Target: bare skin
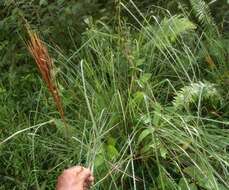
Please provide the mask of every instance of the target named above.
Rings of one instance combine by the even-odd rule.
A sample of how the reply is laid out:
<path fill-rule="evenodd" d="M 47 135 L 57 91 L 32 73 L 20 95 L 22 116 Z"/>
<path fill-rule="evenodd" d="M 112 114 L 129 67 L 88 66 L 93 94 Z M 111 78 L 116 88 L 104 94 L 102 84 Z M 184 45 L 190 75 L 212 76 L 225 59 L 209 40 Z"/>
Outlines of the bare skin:
<path fill-rule="evenodd" d="M 94 179 L 92 172 L 91 173 L 90 169 L 82 167 L 83 166 L 75 166 L 68 169 L 64 170 L 62 174 L 58 177 L 57 185 L 56 186 L 56 190 L 88 190 L 92 183 L 93 183 Z"/>

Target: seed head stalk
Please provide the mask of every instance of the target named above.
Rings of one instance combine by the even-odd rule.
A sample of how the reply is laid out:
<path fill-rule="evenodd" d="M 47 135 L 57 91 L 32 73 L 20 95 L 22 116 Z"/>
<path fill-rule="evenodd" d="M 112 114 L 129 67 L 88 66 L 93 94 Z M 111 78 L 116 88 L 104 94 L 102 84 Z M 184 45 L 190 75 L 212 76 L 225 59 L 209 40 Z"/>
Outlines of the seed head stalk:
<path fill-rule="evenodd" d="M 28 49 L 34 59 L 42 77 L 48 88 L 48 89 L 52 96 L 56 105 L 57 109 L 66 128 L 67 130 L 67 123 L 65 117 L 61 99 L 59 93 L 56 83 L 55 77 L 53 73 L 53 62 L 50 56 L 49 55 L 47 48 L 45 45 L 35 32 L 28 30 L 29 38 L 30 38 L 28 43 L 27 44 Z"/>

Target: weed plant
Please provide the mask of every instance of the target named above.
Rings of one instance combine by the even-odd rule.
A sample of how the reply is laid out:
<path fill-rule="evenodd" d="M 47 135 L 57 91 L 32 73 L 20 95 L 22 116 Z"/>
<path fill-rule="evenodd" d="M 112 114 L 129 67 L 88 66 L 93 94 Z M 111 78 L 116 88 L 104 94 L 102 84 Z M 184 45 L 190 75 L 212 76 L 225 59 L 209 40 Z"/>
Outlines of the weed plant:
<path fill-rule="evenodd" d="M 83 34 L 81 47 L 75 50 L 70 56 L 66 56 L 58 49 L 51 45 L 47 45 L 51 52 L 54 64 L 53 72 L 57 81 L 59 95 L 62 100 L 70 135 L 65 139 L 65 124 L 60 118 L 42 80 L 38 80 L 34 85 L 38 86 L 32 108 L 28 113 L 21 112 L 19 107 L 17 113 L 10 113 L 10 105 L 5 104 L 7 97 L 7 92 L 0 88 L 2 110 L 0 115 L 2 123 L 0 149 L 0 189 L 54 189 L 57 177 L 64 168 L 77 164 L 81 164 L 93 169 L 96 180 L 93 189 L 115 190 L 126 189 L 141 190 L 225 190 L 229 188 L 228 173 L 229 162 L 228 149 L 229 142 L 228 97 L 228 45 L 226 37 L 219 32 L 212 20 L 207 19 L 198 12 L 196 15 L 200 22 L 199 25 L 191 21 L 187 12 L 179 15 L 171 15 L 168 10 L 164 10 L 164 15 L 144 17 L 131 0 L 130 2 L 139 16 L 134 15 L 124 4 L 120 3 L 120 8 L 128 12 L 138 24 L 138 27 L 132 25 L 120 16 L 117 24 L 114 28 L 100 21 L 90 21 L 90 26 Z M 193 1 L 193 9 L 196 9 L 196 1 Z M 205 12 L 205 3 L 201 12 Z M 204 14 L 207 18 L 211 18 L 209 14 Z"/>

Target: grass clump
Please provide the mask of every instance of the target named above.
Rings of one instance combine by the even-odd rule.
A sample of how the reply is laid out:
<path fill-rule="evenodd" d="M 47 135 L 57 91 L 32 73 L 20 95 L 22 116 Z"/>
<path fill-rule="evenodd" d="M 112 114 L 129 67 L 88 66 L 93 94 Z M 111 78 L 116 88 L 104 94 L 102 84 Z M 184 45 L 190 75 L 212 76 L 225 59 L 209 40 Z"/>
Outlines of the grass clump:
<path fill-rule="evenodd" d="M 221 58 L 219 62 L 213 58 L 215 68 L 210 67 L 205 61 L 207 56 L 212 56 L 205 45 L 206 41 L 198 32 L 195 24 L 185 15 L 172 16 L 165 14 L 162 19 L 153 18 L 146 18 L 141 22 L 135 18 L 140 26 L 134 27 L 121 18 L 119 28 L 108 26 L 100 21 L 94 22 L 82 36 L 82 46 L 70 55 L 65 57 L 57 48 L 50 48 L 55 59 L 57 81 L 55 88 L 59 88 L 59 96 L 62 98 L 66 116 L 71 131 L 67 141 L 63 136 L 64 123 L 58 119 L 58 115 L 54 110 L 42 83 L 36 83 L 41 86 L 35 108 L 30 111 L 30 118 L 27 114 L 17 113 L 11 124 L 11 131 L 6 130 L 1 134 L 0 157 L 2 183 L 0 189 L 53 189 L 57 176 L 62 169 L 74 164 L 82 164 L 92 168 L 97 179 L 93 189 L 149 189 L 156 190 L 181 189 L 225 190 L 229 187 L 228 178 L 228 147 L 229 141 L 228 128 L 227 103 L 228 95 L 223 90 L 227 84 L 219 77 L 218 71 L 226 66 L 225 57 Z M 215 46 L 216 50 L 225 56 L 224 50 Z M 47 110 L 44 115 L 44 106 Z"/>

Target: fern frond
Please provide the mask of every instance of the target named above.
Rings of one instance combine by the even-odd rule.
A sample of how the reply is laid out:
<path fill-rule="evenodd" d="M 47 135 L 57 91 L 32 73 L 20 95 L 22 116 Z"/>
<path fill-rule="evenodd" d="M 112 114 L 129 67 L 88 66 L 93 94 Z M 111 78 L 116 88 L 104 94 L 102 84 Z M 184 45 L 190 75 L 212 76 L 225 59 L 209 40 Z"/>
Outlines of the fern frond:
<path fill-rule="evenodd" d="M 163 19 L 157 28 L 158 29 L 153 30 L 153 35 L 155 39 L 155 44 L 161 49 L 163 49 L 169 46 L 170 44 L 175 42 L 179 36 L 189 31 L 196 29 L 196 27 L 191 21 L 186 18 L 185 18 L 180 15 L 177 15 L 170 18 L 167 18 Z"/>
<path fill-rule="evenodd" d="M 195 15 L 202 26 L 204 27 L 205 31 L 209 32 L 214 31 L 212 32 L 217 32 L 216 26 L 209 7 L 207 3 L 203 0 L 190 0 L 191 5 Z"/>
<path fill-rule="evenodd" d="M 201 99 L 201 105 L 205 105 L 208 107 L 214 108 L 214 109 L 218 107 L 221 103 L 222 102 L 221 97 L 214 84 L 207 82 L 198 82 L 196 83 L 192 83 L 188 86 L 183 87 L 176 95 L 176 96 L 173 102 L 173 105 L 177 110 L 190 109 L 197 107 L 197 106 Z"/>

